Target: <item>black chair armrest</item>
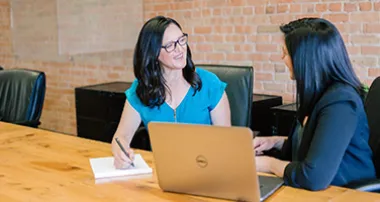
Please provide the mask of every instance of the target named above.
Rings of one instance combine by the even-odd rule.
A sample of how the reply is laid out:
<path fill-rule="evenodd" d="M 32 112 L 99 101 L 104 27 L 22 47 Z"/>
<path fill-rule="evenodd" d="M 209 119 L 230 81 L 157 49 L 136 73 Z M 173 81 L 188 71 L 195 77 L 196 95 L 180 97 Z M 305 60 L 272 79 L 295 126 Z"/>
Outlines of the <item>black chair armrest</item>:
<path fill-rule="evenodd" d="M 361 191 L 370 192 L 380 193 L 380 179 L 372 179 L 370 180 L 362 180 L 350 183 L 347 185 L 345 187 Z"/>
<path fill-rule="evenodd" d="M 32 121 L 23 121 L 13 123 L 16 124 L 30 127 L 37 128 L 39 127 L 37 126 L 39 126 L 41 122 L 40 121 L 36 121 L 34 120 Z"/>

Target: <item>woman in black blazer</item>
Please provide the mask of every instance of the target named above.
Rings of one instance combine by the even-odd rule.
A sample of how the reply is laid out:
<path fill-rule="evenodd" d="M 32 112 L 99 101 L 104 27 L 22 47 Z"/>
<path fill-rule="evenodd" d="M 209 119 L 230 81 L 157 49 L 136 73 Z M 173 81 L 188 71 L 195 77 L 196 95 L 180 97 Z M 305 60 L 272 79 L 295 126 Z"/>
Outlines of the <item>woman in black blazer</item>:
<path fill-rule="evenodd" d="M 311 190 L 321 190 L 326 188 L 330 185 L 342 186 L 357 180 L 377 178 L 372 160 L 372 152 L 368 144 L 369 132 L 367 119 L 363 104 L 364 94 L 364 89 L 353 69 L 343 40 L 337 28 L 327 20 L 318 18 L 303 18 L 279 27 L 284 34 L 283 59 L 291 74 L 291 79 L 296 80 L 298 110 L 297 115 L 297 123 L 289 137 L 255 137 L 254 146 L 257 154 L 256 161 L 257 170 L 261 172 L 268 172 L 273 173 L 283 178 L 286 185 Z M 274 148 L 282 150 L 282 160 L 260 154 Z"/>

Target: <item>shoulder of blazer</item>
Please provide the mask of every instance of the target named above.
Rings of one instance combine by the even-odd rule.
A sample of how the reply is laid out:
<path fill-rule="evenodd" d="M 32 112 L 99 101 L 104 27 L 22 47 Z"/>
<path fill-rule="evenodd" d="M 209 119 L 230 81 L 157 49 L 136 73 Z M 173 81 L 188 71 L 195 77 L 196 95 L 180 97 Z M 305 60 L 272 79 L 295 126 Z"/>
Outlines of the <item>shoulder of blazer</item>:
<path fill-rule="evenodd" d="M 341 102 L 350 102 L 355 109 L 360 106 L 363 106 L 363 102 L 360 96 L 356 90 L 352 87 L 346 84 L 340 83 L 336 83 L 329 87 L 317 103 L 315 107 L 315 110 L 321 110 L 326 107 L 333 104 Z"/>

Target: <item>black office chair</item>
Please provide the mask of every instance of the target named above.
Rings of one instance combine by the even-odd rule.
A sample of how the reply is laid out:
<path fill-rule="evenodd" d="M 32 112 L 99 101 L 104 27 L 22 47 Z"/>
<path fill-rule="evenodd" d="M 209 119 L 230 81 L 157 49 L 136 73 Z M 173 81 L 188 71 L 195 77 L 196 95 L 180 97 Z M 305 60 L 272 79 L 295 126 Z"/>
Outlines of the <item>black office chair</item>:
<path fill-rule="evenodd" d="M 1 65 L 0 68 L 0 70 L 3 70 L 4 69 Z"/>
<path fill-rule="evenodd" d="M 227 83 L 226 93 L 229 100 L 231 112 L 231 122 L 233 126 L 241 126 L 250 127 L 251 111 L 252 106 L 253 84 L 253 68 L 250 66 L 237 66 L 227 65 L 201 64 L 196 66 L 207 70 L 215 74 L 223 81 Z M 149 135 L 147 131 L 143 125 L 141 125 L 136 132 L 133 139 L 131 143 L 131 147 L 150 151 L 151 149 Z"/>
<path fill-rule="evenodd" d="M 24 69 L 8 69 L 0 71 L 0 121 L 8 122 L 37 128 L 40 123 L 40 118 L 44 101 L 46 85 L 46 78 L 44 72 Z"/>
<path fill-rule="evenodd" d="M 250 127 L 251 121 L 251 114 L 253 91 L 253 66 L 236 66 L 230 65 L 204 64 L 200 64 L 195 66 L 201 68 L 202 68 L 214 73 L 223 81 L 227 83 L 226 92 L 229 101 L 231 113 L 231 124 L 234 126 L 241 126 Z"/>
<path fill-rule="evenodd" d="M 370 132 L 369 144 L 373 152 L 373 160 L 376 170 L 377 178 L 380 178 L 380 76 L 374 80 L 371 86 L 365 100 L 365 108 L 367 115 Z M 380 193 L 380 179 L 373 179 L 371 180 L 362 180 L 358 182 L 351 183 L 346 187 L 356 189 L 362 191 L 371 192 L 375 192 Z"/>

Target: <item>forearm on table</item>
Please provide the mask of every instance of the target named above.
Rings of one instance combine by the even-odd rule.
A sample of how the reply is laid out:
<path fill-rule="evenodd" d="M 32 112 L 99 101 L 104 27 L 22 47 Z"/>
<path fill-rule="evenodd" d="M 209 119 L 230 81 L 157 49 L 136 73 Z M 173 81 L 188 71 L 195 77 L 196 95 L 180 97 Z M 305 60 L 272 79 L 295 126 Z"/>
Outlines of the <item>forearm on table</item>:
<path fill-rule="evenodd" d="M 287 161 L 284 161 L 274 158 L 271 157 L 269 163 L 269 168 L 270 172 L 276 175 L 277 176 L 282 178 L 283 177 L 286 166 L 291 162 Z"/>

